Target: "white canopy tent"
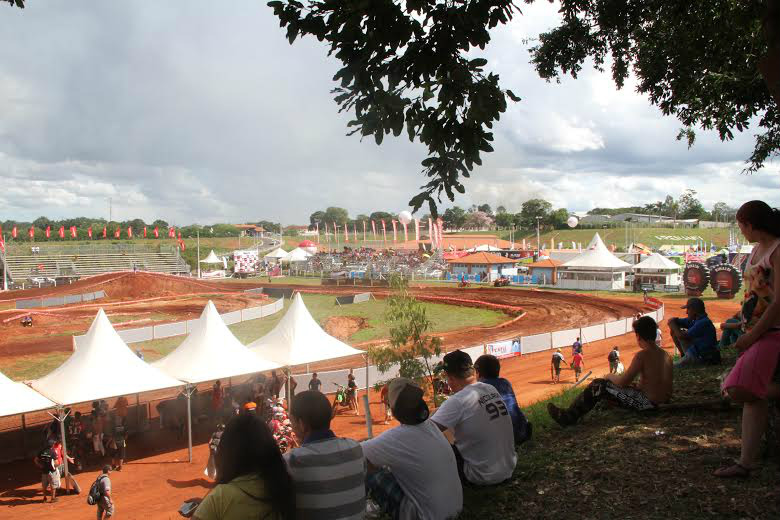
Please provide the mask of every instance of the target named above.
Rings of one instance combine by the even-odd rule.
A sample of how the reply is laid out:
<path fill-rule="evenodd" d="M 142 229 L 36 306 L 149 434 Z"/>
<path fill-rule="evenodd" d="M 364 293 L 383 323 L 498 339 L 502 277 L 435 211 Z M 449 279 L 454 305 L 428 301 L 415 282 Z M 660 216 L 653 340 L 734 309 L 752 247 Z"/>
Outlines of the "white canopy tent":
<path fill-rule="evenodd" d="M 562 288 L 600 290 L 619 290 L 625 288 L 625 272 L 629 270 L 631 266 L 618 258 L 607 249 L 598 233 L 596 233 L 586 249 L 574 258 L 563 263 L 558 269 L 558 286 Z"/>
<path fill-rule="evenodd" d="M 488 244 L 484 244 L 477 246 L 467 250 L 467 251 L 474 252 L 494 252 L 501 251 L 501 248 L 496 247 Z"/>
<path fill-rule="evenodd" d="M 249 351 L 230 331 L 218 313 L 213 303 L 209 301 L 190 333 L 180 345 L 166 356 L 151 365 L 170 376 L 186 382 L 188 441 L 189 460 L 192 461 L 191 385 L 203 382 L 260 372 L 266 370 L 280 368 L 279 364 L 265 360 Z"/>
<path fill-rule="evenodd" d="M 75 352 L 58 368 L 39 379 L 32 381 L 33 388 L 59 405 L 67 405 L 182 386 L 181 382 L 151 367 L 135 355 L 117 333 L 102 308 L 98 312 L 91 326 L 84 336 L 74 336 Z M 63 451 L 67 456 L 67 448 L 64 427 L 66 414 L 62 412 L 62 406 L 58 406 L 59 410 L 56 417 L 60 424 Z M 65 474 L 69 473 L 66 456 L 64 462 Z M 111 371 L 110 367 L 119 367 Z"/>
<path fill-rule="evenodd" d="M 205 259 L 201 260 L 200 259 L 200 263 L 213 264 L 218 264 L 222 265 L 223 264 L 223 260 L 218 257 L 217 256 L 212 249 L 209 254 Z"/>
<path fill-rule="evenodd" d="M 288 262 L 299 262 L 307 260 L 312 254 L 299 247 L 289 252 L 281 261 Z"/>
<path fill-rule="evenodd" d="M 278 262 L 288 256 L 288 252 L 279 247 L 264 256 L 264 258 L 270 260 L 268 261 L 273 261 Z"/>
<path fill-rule="evenodd" d="M 668 259 L 659 253 L 654 253 L 632 267 L 639 284 L 668 285 L 679 285 L 681 280 L 679 275 L 681 269 L 680 265 Z"/>
<path fill-rule="evenodd" d="M 0 401 L 0 417 L 22 414 L 56 407 L 56 404 L 42 395 L 21 382 L 15 382 L 0 372 L 0 393 L 3 397 Z"/>

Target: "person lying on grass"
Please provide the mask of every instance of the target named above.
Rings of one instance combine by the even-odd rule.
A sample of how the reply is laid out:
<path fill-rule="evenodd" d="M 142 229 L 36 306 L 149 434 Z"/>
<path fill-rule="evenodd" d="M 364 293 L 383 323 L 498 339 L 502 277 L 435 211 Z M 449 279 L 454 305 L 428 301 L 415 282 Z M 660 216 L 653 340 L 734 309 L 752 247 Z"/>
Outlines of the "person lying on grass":
<path fill-rule="evenodd" d="M 548 404 L 548 413 L 560 425 L 564 427 L 572 425 L 596 406 L 599 401 L 604 400 L 622 407 L 638 411 L 653 410 L 659 404 L 668 402 L 672 396 L 673 384 L 673 365 L 671 357 L 655 343 L 657 327 L 656 321 L 649 317 L 641 317 L 632 324 L 640 350 L 634 357 L 628 369 L 622 374 L 609 374 L 590 383 L 582 393 L 578 395 L 568 409 L 560 409 L 552 403 Z M 636 386 L 631 385 L 638 376 L 642 378 Z"/>

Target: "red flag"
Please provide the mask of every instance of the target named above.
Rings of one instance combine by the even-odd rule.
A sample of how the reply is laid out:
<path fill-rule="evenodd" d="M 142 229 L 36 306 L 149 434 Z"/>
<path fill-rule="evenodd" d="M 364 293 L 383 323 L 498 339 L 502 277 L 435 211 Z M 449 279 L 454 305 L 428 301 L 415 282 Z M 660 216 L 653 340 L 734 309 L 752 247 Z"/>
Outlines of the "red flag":
<path fill-rule="evenodd" d="M 357 232 L 356 223 L 354 223 L 353 226 L 353 232 L 354 240 L 357 244 L 358 241 L 358 239 Z"/>
<path fill-rule="evenodd" d="M 339 240 L 338 239 L 338 228 L 337 223 L 334 222 L 333 224 L 334 240 L 335 241 Z"/>
<path fill-rule="evenodd" d="M 443 221 L 440 217 L 437 220 L 437 236 L 440 249 L 441 248 L 443 247 Z"/>
<path fill-rule="evenodd" d="M 418 218 L 415 218 L 415 241 L 418 242 L 419 242 L 420 230 L 420 222 Z"/>
<path fill-rule="evenodd" d="M 364 244 L 366 241 L 366 222 L 364 219 L 363 224 L 363 238 Z"/>
<path fill-rule="evenodd" d="M 70 231 L 72 239 L 77 237 L 77 229 L 75 226 L 71 226 Z"/>
<path fill-rule="evenodd" d="M 154 231 L 154 234 L 155 238 L 159 238 L 159 234 L 158 227 L 155 227 L 153 233 Z"/>
<path fill-rule="evenodd" d="M 393 234 L 393 242 L 397 242 L 397 224 L 396 220 L 392 220 Z"/>
<path fill-rule="evenodd" d="M 383 243 L 387 244 L 386 243 L 386 224 L 383 218 L 381 221 L 381 222 L 383 234 Z"/>
<path fill-rule="evenodd" d="M 132 238 L 133 234 L 133 231 L 131 226 L 128 226 L 127 230 L 127 234 L 128 238 Z"/>
<path fill-rule="evenodd" d="M 347 224 L 345 221 L 344 226 L 344 234 L 345 242 L 348 242 L 349 240 L 349 234 Z"/>
<path fill-rule="evenodd" d="M 182 234 L 180 230 L 178 233 L 178 238 L 181 242 L 182 236 Z"/>
<path fill-rule="evenodd" d="M 92 228 L 90 225 L 88 228 L 88 236 L 91 240 L 93 236 L 92 230 Z"/>
<path fill-rule="evenodd" d="M 404 231 L 404 242 L 407 242 L 408 240 L 408 236 L 407 223 L 402 222 L 403 227 Z"/>
<path fill-rule="evenodd" d="M 107 228 L 108 227 L 104 226 L 102 236 L 103 234 L 103 238 L 107 238 Z"/>
<path fill-rule="evenodd" d="M 30 230 L 29 228 L 29 235 L 31 239 L 33 239 L 35 234 L 35 230 L 34 226 L 31 226 Z"/>
<path fill-rule="evenodd" d="M 179 243 L 181 251 L 185 251 L 186 247 L 185 248 L 185 244 L 183 240 L 179 239 Z"/>
<path fill-rule="evenodd" d="M 65 231 L 64 226 L 61 226 L 58 233 L 60 238 L 65 238 Z"/>
<path fill-rule="evenodd" d="M 45 234 L 46 238 L 50 238 L 51 231 L 51 227 L 49 226 L 47 226 L 45 230 Z"/>
<path fill-rule="evenodd" d="M 168 230 L 168 234 L 169 238 L 175 238 L 175 229 L 174 227 L 170 227 Z"/>
<path fill-rule="evenodd" d="M 121 237 L 121 228 L 117 227 L 114 234 L 115 238 L 117 238 L 117 239 Z"/>
<path fill-rule="evenodd" d="M 0 252 L 1 250 L 4 254 L 5 252 L 5 242 L 1 232 L 0 235 Z"/>
<path fill-rule="evenodd" d="M 376 225 L 374 220 L 371 221 L 373 234 L 374 236 L 374 241 L 376 238 L 377 231 L 376 229 Z"/>
<path fill-rule="evenodd" d="M 434 242 L 435 240 L 433 225 L 432 220 L 429 216 L 428 220 L 429 240 L 430 238 L 432 248 L 436 247 Z"/>
<path fill-rule="evenodd" d="M 12 229 L 12 236 L 15 240 L 17 238 L 17 234 L 18 234 L 16 225 Z"/>
<path fill-rule="evenodd" d="M 147 238 L 147 228 L 148 227 L 144 226 L 143 231 L 143 237 L 146 238 Z"/>

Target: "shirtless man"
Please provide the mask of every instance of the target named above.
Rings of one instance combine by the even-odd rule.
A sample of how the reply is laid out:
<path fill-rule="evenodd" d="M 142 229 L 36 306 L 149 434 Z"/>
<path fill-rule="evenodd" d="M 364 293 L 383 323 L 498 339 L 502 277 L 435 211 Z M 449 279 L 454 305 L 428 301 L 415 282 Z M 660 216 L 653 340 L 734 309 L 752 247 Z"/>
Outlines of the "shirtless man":
<path fill-rule="evenodd" d="M 603 378 L 595 379 L 574 401 L 568 409 L 561 409 L 552 404 L 548 404 L 548 414 L 563 427 L 572 425 L 591 410 L 601 400 L 607 400 L 619 406 L 637 411 L 652 410 L 662 403 L 668 402 L 672 396 L 673 384 L 673 365 L 671 357 L 662 349 L 656 345 L 657 324 L 651 317 L 641 317 L 632 324 L 640 350 L 634 357 L 630 366 L 623 374 L 608 374 Z M 641 379 L 640 384 L 632 385 L 638 375 Z"/>

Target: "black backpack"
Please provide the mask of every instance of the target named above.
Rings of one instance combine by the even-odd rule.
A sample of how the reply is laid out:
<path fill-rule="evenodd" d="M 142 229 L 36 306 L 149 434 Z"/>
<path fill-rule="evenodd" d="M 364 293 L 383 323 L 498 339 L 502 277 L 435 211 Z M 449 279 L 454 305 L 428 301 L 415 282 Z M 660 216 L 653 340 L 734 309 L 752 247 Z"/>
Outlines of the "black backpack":
<path fill-rule="evenodd" d="M 88 494 L 86 500 L 88 505 L 95 505 L 99 502 L 102 497 L 102 491 L 100 487 L 100 483 L 101 479 L 106 477 L 106 475 L 100 475 L 91 486 Z"/>
<path fill-rule="evenodd" d="M 56 468 L 56 456 L 51 449 L 47 448 L 40 452 L 38 456 L 38 460 L 40 465 L 43 470 L 47 472 L 53 472 Z"/>

